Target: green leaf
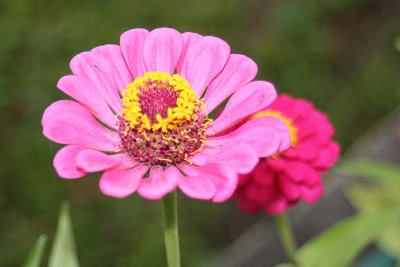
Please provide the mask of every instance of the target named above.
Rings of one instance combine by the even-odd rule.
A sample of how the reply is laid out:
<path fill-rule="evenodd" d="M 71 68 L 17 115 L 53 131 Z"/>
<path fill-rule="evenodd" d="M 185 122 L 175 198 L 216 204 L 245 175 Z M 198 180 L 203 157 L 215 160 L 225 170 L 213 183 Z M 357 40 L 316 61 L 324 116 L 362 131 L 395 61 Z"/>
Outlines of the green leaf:
<path fill-rule="evenodd" d="M 43 234 L 43 235 L 40 236 L 36 242 L 29 255 L 26 259 L 22 266 L 25 267 L 39 267 L 41 262 L 41 260 L 45 247 L 47 240 L 47 236 Z"/>
<path fill-rule="evenodd" d="M 348 196 L 352 204 L 361 212 L 374 212 L 392 207 L 392 208 L 396 207 L 400 210 L 400 204 L 398 200 L 387 194 L 385 190 L 376 186 L 367 185 L 361 184 L 356 184 L 349 189 Z M 392 255 L 397 257 L 400 261 L 400 223 L 393 223 L 386 228 L 380 235 L 377 240 L 378 246 L 382 249 L 388 252 Z"/>
<path fill-rule="evenodd" d="M 390 193 L 400 197 L 400 168 L 392 164 L 385 163 L 381 162 L 367 161 L 344 161 L 338 166 L 338 170 L 346 174 L 358 176 L 365 178 L 384 187 Z"/>
<path fill-rule="evenodd" d="M 76 254 L 76 250 L 74 241 L 72 225 L 70 218 L 69 205 L 68 203 L 63 203 L 60 213 L 57 230 L 49 261 L 49 267 L 79 267 L 79 265 Z"/>
<path fill-rule="evenodd" d="M 400 210 L 400 168 L 397 166 L 385 163 L 381 163 L 368 161 L 362 162 L 348 162 L 340 167 L 343 167 L 341 169 L 348 173 L 366 178 L 374 183 L 376 185 L 355 184 L 357 185 L 352 186 L 348 192 L 348 196 L 351 202 L 359 211 L 364 213 L 373 212 L 389 208 L 396 208 Z M 399 260 L 400 260 L 400 226 L 398 222 L 390 225 L 381 233 L 377 239 L 377 243 L 380 248 L 388 252 Z"/>
<path fill-rule="evenodd" d="M 382 179 L 386 181 L 396 182 L 394 183 L 400 184 L 399 177 L 400 179 L 400 169 L 398 166 L 388 163 L 372 161 L 342 161 L 340 165 L 338 166 L 339 170 L 342 170 L 350 174 L 357 175 L 367 178 L 374 179 Z"/>
<path fill-rule="evenodd" d="M 381 188 L 377 186 L 369 185 L 359 183 L 350 187 L 347 193 L 347 196 L 351 203 L 358 211 L 363 212 L 373 212 L 398 206 L 400 203 L 390 195 L 386 191 Z"/>
<path fill-rule="evenodd" d="M 300 266 L 305 267 L 342 267 L 349 266 L 358 254 L 379 234 L 396 219 L 400 217 L 400 209 L 390 209 L 377 212 L 354 215 L 338 223 L 330 228 L 301 247 L 296 254 L 296 258 Z"/>
<path fill-rule="evenodd" d="M 395 223 L 391 225 L 390 225 L 381 235 L 378 240 L 378 246 L 383 250 L 387 252 L 392 256 L 397 258 L 398 262 L 400 262 L 400 227 L 399 223 Z"/>
<path fill-rule="evenodd" d="M 396 49 L 399 51 L 400 51 L 400 36 L 396 38 L 394 42 L 395 44 Z"/>

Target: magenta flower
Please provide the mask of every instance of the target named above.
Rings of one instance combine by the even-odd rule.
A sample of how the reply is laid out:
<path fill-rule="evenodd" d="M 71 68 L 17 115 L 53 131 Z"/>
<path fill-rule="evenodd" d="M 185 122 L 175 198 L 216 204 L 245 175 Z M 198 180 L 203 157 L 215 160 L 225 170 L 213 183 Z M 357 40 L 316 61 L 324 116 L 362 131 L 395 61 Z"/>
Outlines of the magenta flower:
<path fill-rule="evenodd" d="M 238 189 L 235 195 L 242 211 L 251 213 L 263 211 L 269 214 L 274 214 L 283 212 L 289 207 L 294 205 L 301 199 L 311 204 L 317 201 L 323 193 L 322 174 L 335 163 L 339 156 L 340 150 L 339 144 L 333 141 L 334 130 L 326 115 L 319 111 L 309 102 L 303 99 L 294 99 L 288 95 L 282 94 L 265 110 L 252 117 L 273 116 L 285 121 L 291 133 L 291 146 L 288 150 L 268 158 L 262 159 L 251 173 L 240 176 Z"/>
<path fill-rule="evenodd" d="M 182 34 L 173 29 L 161 28 L 149 32 L 144 29 L 134 29 L 121 34 L 120 45 L 104 45 L 79 54 L 71 60 L 70 65 L 73 74 L 60 78 L 57 87 L 75 100 L 59 100 L 47 108 L 42 119 L 43 132 L 46 137 L 55 142 L 66 145 L 54 157 L 54 166 L 59 176 L 69 179 L 79 178 L 93 172 L 103 172 L 100 181 L 100 189 L 104 194 L 119 198 L 125 197 L 137 191 L 143 197 L 149 199 L 159 199 L 177 187 L 189 197 L 217 202 L 224 201 L 232 195 L 237 185 L 237 174 L 249 172 L 257 163 L 259 157 L 268 157 L 290 146 L 290 136 L 284 123 L 272 116 L 246 121 L 249 116 L 266 108 L 277 97 L 273 85 L 264 81 L 251 81 L 257 73 L 257 65 L 246 56 L 231 53 L 228 44 L 219 38 L 187 32 Z M 223 112 L 214 122 L 207 115 L 231 95 Z"/>

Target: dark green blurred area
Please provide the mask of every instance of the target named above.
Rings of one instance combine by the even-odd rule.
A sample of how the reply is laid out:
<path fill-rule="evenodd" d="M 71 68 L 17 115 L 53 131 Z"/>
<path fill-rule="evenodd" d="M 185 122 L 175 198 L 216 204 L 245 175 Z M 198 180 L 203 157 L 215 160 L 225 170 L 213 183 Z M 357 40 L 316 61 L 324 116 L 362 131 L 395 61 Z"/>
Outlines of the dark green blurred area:
<path fill-rule="evenodd" d="M 97 186 L 99 175 L 92 175 L 84 179 L 73 181 L 60 180 L 51 166 L 52 159 L 59 146 L 51 143 L 42 136 L 40 122 L 43 111 L 51 102 L 66 97 L 54 87 L 60 77 L 69 73 L 68 62 L 75 54 L 106 43 L 118 43 L 120 34 L 131 28 L 143 27 L 150 29 L 163 26 L 173 27 L 182 32 L 191 31 L 220 37 L 229 43 L 233 52 L 248 55 L 260 65 L 258 78 L 272 81 L 280 92 L 287 92 L 314 101 L 317 107 L 329 114 L 337 129 L 337 138 L 345 149 L 365 131 L 400 104 L 400 53 L 394 48 L 394 40 L 400 33 L 400 2 L 396 0 L 331 0 L 309 1 L 282 0 L 270 1 L 209 0 L 197 1 L 122 1 L 0 0 L 0 110 L 1 114 L 0 149 L 1 164 L 0 169 L 0 266 L 19 266 L 40 233 L 54 234 L 59 206 L 63 199 L 70 200 L 79 257 L 82 267 L 99 266 L 165 266 L 165 256 L 163 244 L 159 203 L 142 200 L 136 196 L 121 200 L 117 200 L 102 196 Z M 239 231 L 258 217 L 238 214 L 233 203 L 214 204 L 180 198 L 180 217 L 183 260 L 184 266 L 198 266 L 211 258 L 231 242 L 232 231 Z"/>

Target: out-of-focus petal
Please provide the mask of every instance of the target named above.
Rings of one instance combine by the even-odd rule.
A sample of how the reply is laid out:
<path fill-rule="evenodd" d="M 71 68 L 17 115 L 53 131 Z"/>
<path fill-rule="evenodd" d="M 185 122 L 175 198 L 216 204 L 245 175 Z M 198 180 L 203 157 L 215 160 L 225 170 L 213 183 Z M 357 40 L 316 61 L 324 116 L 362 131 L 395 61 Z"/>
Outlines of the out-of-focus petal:
<path fill-rule="evenodd" d="M 312 187 L 300 186 L 301 193 L 302 197 L 306 202 L 310 204 L 314 204 L 322 195 L 324 191 L 323 185 L 321 184 L 317 184 L 316 186 Z"/>
<path fill-rule="evenodd" d="M 252 171 L 241 178 L 236 195 L 241 209 L 246 212 L 250 203 L 255 203 L 268 214 L 275 214 L 283 212 L 288 208 L 295 205 L 301 199 L 310 204 L 315 203 L 323 194 L 322 174 L 335 163 L 339 156 L 340 147 L 332 138 L 334 134 L 334 129 L 327 115 L 316 109 L 313 104 L 303 99 L 295 99 L 288 95 L 282 93 L 272 104 L 262 111 L 263 116 L 272 116 L 284 122 L 290 130 L 290 134 L 294 137 L 288 149 L 282 150 L 273 156 L 262 159 Z M 280 131 L 278 127 L 274 127 L 275 131 Z"/>
<path fill-rule="evenodd" d="M 264 207 L 264 211 L 269 214 L 278 214 L 283 212 L 287 209 L 289 205 L 287 200 L 284 197 L 277 195 L 269 201 Z"/>
<path fill-rule="evenodd" d="M 331 167 L 336 161 L 339 155 L 340 151 L 340 147 L 337 142 L 333 142 L 328 145 L 328 146 L 321 148 L 316 159 L 313 163 L 313 164 L 316 168 L 325 169 Z"/>
<path fill-rule="evenodd" d="M 300 191 L 299 186 L 284 175 L 280 175 L 278 179 L 278 183 L 279 187 L 280 190 L 285 197 L 287 199 L 290 201 L 296 201 L 299 199 L 300 195 Z"/>
<path fill-rule="evenodd" d="M 239 207 L 242 212 L 251 213 L 256 213 L 262 210 L 263 206 L 256 202 L 251 200 L 247 195 L 246 190 L 242 188 L 241 188 L 236 192 L 235 197 L 237 198 Z"/>

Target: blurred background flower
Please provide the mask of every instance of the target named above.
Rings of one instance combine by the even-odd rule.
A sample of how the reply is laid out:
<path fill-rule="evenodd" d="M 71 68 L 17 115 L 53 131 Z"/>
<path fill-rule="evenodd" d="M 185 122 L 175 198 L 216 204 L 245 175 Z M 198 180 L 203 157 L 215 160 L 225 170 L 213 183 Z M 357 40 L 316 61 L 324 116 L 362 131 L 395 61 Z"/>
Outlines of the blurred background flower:
<path fill-rule="evenodd" d="M 332 140 L 334 133 L 334 128 L 325 114 L 315 108 L 313 104 L 306 100 L 299 98 L 295 99 L 286 94 L 280 94 L 268 108 L 254 115 L 253 118 L 268 116 L 279 118 L 285 122 L 291 133 L 291 144 L 290 148 L 271 157 L 262 158 L 252 172 L 239 176 L 239 185 L 235 194 L 240 210 L 244 212 L 253 213 L 262 211 L 268 214 L 278 214 L 293 206 L 301 200 L 313 205 L 323 194 L 324 188 L 322 179 L 327 170 L 333 166 L 339 156 L 340 150 L 340 145 Z"/>
<path fill-rule="evenodd" d="M 116 200 L 102 197 L 97 187 L 97 176 L 72 182 L 59 181 L 50 161 L 59 147 L 42 138 L 40 122 L 41 115 L 47 105 L 64 95 L 55 88 L 59 77 L 68 72 L 68 60 L 77 53 L 105 43 L 117 43 L 120 34 L 128 29 L 137 27 L 152 28 L 167 26 L 183 31 L 191 31 L 206 35 L 219 36 L 230 44 L 233 53 L 243 53 L 256 61 L 259 67 L 258 78 L 272 81 L 279 92 L 286 92 L 312 101 L 317 108 L 327 113 L 337 130 L 336 139 L 342 144 L 344 151 L 363 133 L 389 113 L 400 103 L 400 55 L 393 44 L 400 31 L 400 2 L 396 0 L 334 0 L 312 1 L 271 0 L 244 1 L 240 0 L 168 1 L 149 0 L 145 1 L 78 0 L 64 1 L 36 0 L 1 0 L 0 5 L 0 105 L 2 129 L 0 136 L 1 163 L 0 170 L 0 208 L 1 212 L 0 231 L 0 266 L 16 266 L 22 261 L 41 232 L 54 233 L 59 206 L 63 198 L 71 201 L 71 210 L 81 266 L 163 266 L 165 260 L 163 244 L 160 240 L 161 230 L 159 203 L 146 202 L 137 197 Z M 180 219 L 182 235 L 183 266 L 199 266 L 216 255 L 259 217 L 238 214 L 234 203 L 219 205 L 197 202 L 181 197 Z M 330 209 L 338 208 L 331 204 Z"/>

